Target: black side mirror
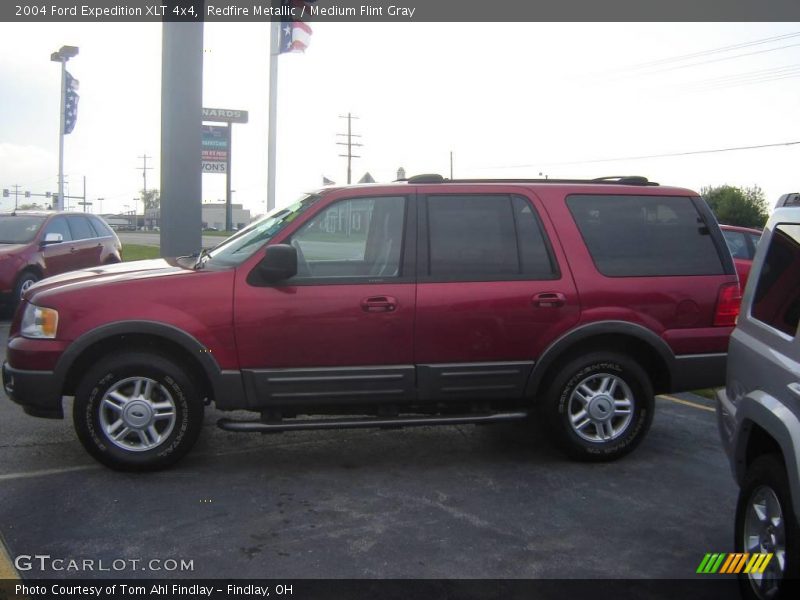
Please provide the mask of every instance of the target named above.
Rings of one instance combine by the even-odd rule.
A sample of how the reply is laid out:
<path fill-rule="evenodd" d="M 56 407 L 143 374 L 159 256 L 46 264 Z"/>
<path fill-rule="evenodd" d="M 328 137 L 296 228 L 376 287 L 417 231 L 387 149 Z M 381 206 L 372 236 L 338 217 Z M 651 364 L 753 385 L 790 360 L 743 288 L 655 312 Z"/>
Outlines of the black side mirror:
<path fill-rule="evenodd" d="M 259 264 L 259 270 L 264 280 L 271 283 L 288 279 L 297 274 L 297 251 L 293 246 L 286 244 L 267 245 L 264 257 Z"/>

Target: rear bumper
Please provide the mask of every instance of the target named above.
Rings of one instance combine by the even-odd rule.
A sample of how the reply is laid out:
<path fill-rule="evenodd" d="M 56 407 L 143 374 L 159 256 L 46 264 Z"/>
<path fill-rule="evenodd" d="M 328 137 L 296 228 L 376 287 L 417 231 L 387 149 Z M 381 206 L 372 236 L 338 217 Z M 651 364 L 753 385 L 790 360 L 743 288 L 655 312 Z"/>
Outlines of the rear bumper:
<path fill-rule="evenodd" d="M 726 371 L 727 353 L 714 353 L 676 356 L 672 371 L 672 379 L 671 392 L 677 392 L 708 388 L 724 387 L 726 379 Z"/>
<path fill-rule="evenodd" d="M 2 377 L 4 390 L 11 400 L 22 406 L 25 412 L 30 415 L 45 418 L 63 418 L 63 412 L 62 397 L 53 373 L 49 371 L 30 371 L 15 369 L 5 362 L 2 368 Z"/>

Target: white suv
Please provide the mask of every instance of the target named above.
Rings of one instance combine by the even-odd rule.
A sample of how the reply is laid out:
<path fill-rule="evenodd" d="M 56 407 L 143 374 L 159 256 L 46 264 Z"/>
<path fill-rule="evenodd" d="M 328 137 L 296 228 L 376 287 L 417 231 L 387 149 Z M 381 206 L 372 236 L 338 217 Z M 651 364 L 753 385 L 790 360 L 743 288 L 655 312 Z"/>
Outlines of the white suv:
<path fill-rule="evenodd" d="M 797 597 L 797 581 L 800 576 L 800 365 L 800 339 L 798 332 L 800 309 L 800 194 L 787 194 L 781 198 L 760 240 L 742 302 L 738 323 L 731 338 L 728 357 L 726 388 L 717 392 L 717 413 L 721 437 L 740 491 L 736 514 L 735 535 L 735 552 L 772 554 L 763 572 L 740 573 L 740 583 L 743 597 L 765 599 Z"/>

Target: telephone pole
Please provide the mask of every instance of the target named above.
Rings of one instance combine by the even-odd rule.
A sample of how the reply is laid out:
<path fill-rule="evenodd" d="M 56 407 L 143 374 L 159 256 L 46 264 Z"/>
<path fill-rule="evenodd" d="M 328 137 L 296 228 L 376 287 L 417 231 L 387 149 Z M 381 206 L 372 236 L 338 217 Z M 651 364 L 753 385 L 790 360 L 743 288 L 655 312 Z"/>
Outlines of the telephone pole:
<path fill-rule="evenodd" d="M 347 137 L 347 142 L 337 142 L 337 145 L 347 146 L 347 154 L 341 154 L 340 157 L 347 157 L 347 183 L 351 184 L 352 175 L 351 166 L 352 162 L 352 158 L 360 158 L 360 156 L 354 155 L 352 153 L 353 146 L 358 147 L 364 146 L 360 143 L 356 143 L 352 141 L 352 137 L 360 138 L 361 136 L 352 133 L 352 128 L 351 123 L 352 119 L 358 119 L 358 117 L 353 117 L 350 112 L 346 116 L 342 115 L 338 118 L 347 119 L 347 134 L 337 134 L 337 136 Z"/>
<path fill-rule="evenodd" d="M 147 182 L 146 171 L 153 168 L 147 166 L 147 160 L 152 157 L 149 156 L 145 155 L 137 157 L 143 160 L 143 166 L 138 168 L 142 170 L 143 178 L 143 198 L 147 191 L 147 185 L 146 180 Z"/>

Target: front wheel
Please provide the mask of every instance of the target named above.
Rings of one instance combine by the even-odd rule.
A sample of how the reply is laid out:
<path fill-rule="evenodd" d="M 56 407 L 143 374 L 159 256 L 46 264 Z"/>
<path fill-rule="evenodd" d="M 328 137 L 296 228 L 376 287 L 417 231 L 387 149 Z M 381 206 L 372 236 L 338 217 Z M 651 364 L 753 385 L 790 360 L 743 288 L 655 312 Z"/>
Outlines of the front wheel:
<path fill-rule="evenodd" d="M 776 455 L 766 455 L 758 458 L 748 467 L 740 492 L 736 511 L 735 540 L 736 553 L 765 554 L 757 568 L 750 569 L 749 573 L 739 572 L 740 589 L 744 598 L 767 600 L 797 597 L 797 586 L 800 575 L 800 528 L 793 510 L 786 470 L 782 460 Z"/>
<path fill-rule="evenodd" d="M 110 356 L 99 363 L 86 374 L 77 388 L 73 410 L 74 424 L 79 439 L 88 452 L 102 464 L 118 470 L 141 471 L 161 469 L 176 462 L 194 445 L 202 426 L 204 407 L 201 397 L 184 369 L 167 357 L 149 352 L 128 352 Z"/>
<path fill-rule="evenodd" d="M 651 383 L 646 373 L 636 362 L 624 355 L 604 352 L 595 352 L 573 359 L 560 367 L 539 406 L 547 432 L 556 445 L 572 458 L 587 461 L 608 461 L 617 459 L 632 451 L 644 438 L 652 422 L 654 399 Z"/>

